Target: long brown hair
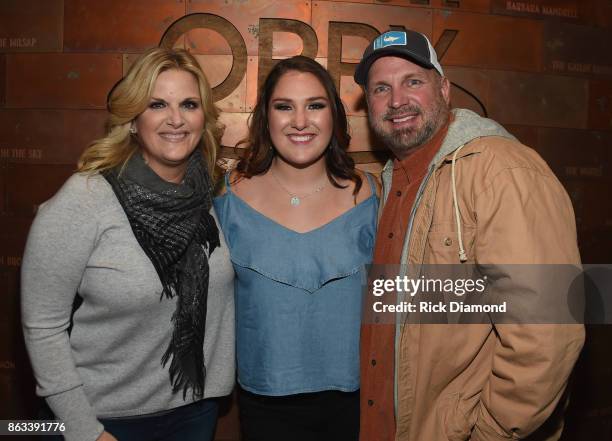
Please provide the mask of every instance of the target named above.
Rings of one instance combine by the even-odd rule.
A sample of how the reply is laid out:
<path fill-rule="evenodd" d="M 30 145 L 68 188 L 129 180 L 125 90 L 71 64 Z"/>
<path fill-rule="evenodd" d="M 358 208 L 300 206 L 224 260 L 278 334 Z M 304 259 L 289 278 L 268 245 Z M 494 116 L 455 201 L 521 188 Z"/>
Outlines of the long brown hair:
<path fill-rule="evenodd" d="M 239 142 L 237 146 L 246 144 L 246 149 L 236 168 L 240 177 L 250 178 L 256 175 L 265 174 L 269 169 L 277 153 L 273 146 L 268 127 L 268 117 L 269 103 L 277 83 L 284 74 L 290 71 L 294 71 L 313 74 L 317 78 L 324 88 L 330 103 L 330 108 L 333 120 L 333 129 L 330 143 L 325 152 L 325 160 L 327 176 L 333 185 L 338 188 L 346 188 L 338 183 L 337 179 L 352 180 L 355 184 L 354 195 L 358 194 L 362 184 L 362 180 L 355 170 L 354 160 L 348 154 L 348 148 L 351 137 L 348 131 L 348 124 L 345 110 L 331 77 L 325 68 L 313 59 L 302 56 L 296 56 L 277 62 L 267 77 L 260 91 L 258 99 L 249 123 L 249 133 L 248 138 Z"/>
<path fill-rule="evenodd" d="M 206 160 L 206 165 L 211 173 L 215 164 L 222 128 L 218 122 L 218 111 L 213 102 L 211 87 L 196 59 L 187 51 L 179 49 L 154 48 L 144 52 L 131 67 L 126 75 L 111 91 L 107 105 L 109 114 L 107 122 L 107 132 L 106 136 L 91 143 L 81 156 L 78 165 L 78 171 L 82 173 L 93 173 L 124 165 L 131 156 L 138 148 L 138 142 L 129 132 L 132 121 L 147 108 L 155 82 L 160 73 L 173 68 L 191 73 L 197 81 L 205 120 L 205 127 L 198 147 L 202 149 L 203 156 Z"/>

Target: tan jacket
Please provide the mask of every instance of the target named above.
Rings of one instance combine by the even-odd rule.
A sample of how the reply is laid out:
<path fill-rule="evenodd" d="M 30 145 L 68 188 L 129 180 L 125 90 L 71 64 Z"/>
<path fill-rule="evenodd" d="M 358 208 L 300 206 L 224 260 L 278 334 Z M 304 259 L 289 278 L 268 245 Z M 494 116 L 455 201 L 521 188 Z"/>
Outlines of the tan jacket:
<path fill-rule="evenodd" d="M 535 324 L 458 324 L 398 324 L 396 347 L 396 441 L 433 441 L 535 439 L 558 439 L 561 432 L 565 388 L 570 374 L 584 342 L 584 327 L 579 325 Z M 468 263 L 483 264 L 525 264 L 580 263 L 572 206 L 566 192 L 544 161 L 531 149 L 519 143 L 500 126 L 467 110 L 455 110 L 455 119 L 422 187 L 413 211 L 401 263 L 459 264 L 459 245 L 452 191 L 451 166 L 453 151 L 463 146 L 456 156 L 456 186 L 463 241 Z M 519 290 L 532 289 L 537 293 L 537 286 L 525 286 L 526 280 L 506 280 L 502 293 L 509 298 Z M 383 172 L 384 189 L 390 189 L 391 169 L 387 166 Z"/>

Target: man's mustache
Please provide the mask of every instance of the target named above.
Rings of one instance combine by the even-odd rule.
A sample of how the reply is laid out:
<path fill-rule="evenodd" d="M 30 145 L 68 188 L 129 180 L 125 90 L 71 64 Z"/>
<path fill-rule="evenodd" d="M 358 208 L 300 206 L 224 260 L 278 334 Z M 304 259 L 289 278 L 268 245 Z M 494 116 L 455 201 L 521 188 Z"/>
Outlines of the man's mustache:
<path fill-rule="evenodd" d="M 398 116 L 404 115 L 407 113 L 413 113 L 417 115 L 421 115 L 422 111 L 419 106 L 412 104 L 414 105 L 406 105 L 401 107 L 397 109 L 392 109 L 385 113 L 383 117 L 384 120 L 390 120 L 395 118 Z"/>

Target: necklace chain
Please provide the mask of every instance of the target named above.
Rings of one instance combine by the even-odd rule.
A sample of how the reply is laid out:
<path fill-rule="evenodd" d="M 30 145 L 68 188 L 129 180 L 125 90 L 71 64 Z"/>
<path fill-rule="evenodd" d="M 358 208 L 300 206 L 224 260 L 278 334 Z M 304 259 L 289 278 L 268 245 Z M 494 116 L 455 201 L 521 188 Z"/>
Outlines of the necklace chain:
<path fill-rule="evenodd" d="M 270 173 L 271 171 L 272 176 L 277 183 L 290 197 L 290 204 L 293 206 L 297 206 L 301 204 L 301 200 L 311 196 L 319 192 L 324 189 L 326 184 L 325 182 L 316 188 L 312 191 L 304 195 L 299 196 L 295 193 L 291 192 L 279 179 L 272 168 L 270 168 Z"/>

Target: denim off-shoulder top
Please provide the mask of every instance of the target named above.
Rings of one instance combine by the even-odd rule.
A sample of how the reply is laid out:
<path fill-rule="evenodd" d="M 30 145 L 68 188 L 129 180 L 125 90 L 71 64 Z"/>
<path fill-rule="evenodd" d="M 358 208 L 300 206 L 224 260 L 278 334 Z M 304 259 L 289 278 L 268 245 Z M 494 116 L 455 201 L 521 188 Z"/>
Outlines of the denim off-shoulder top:
<path fill-rule="evenodd" d="M 227 243 L 236 275 L 235 286 L 237 363 L 239 384 L 247 391 L 261 395 L 276 396 L 332 390 L 349 392 L 359 389 L 359 344 L 365 265 L 371 263 L 375 236 L 378 201 L 372 176 L 368 175 L 372 195 L 333 220 L 309 232 L 299 233 L 285 227 L 257 211 L 232 192 L 229 180 L 226 175 L 226 193 L 213 201 Z"/>

